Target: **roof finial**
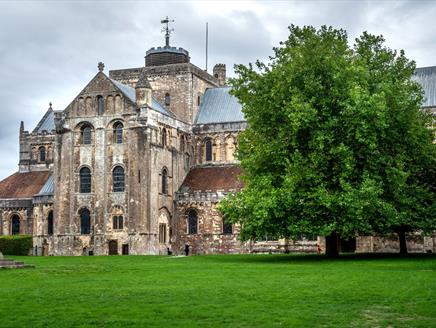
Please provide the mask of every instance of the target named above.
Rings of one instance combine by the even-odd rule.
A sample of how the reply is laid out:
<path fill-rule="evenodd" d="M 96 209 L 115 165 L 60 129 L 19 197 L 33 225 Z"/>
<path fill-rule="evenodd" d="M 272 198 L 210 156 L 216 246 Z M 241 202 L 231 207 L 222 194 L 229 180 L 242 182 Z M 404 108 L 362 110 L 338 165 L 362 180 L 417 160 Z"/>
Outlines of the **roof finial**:
<path fill-rule="evenodd" d="M 167 15 L 166 18 L 162 20 L 161 19 L 161 24 L 167 24 L 162 28 L 162 32 L 165 32 L 165 37 L 166 43 L 165 47 L 169 47 L 169 40 L 171 32 L 175 30 L 169 28 L 169 23 L 174 22 L 174 20 L 170 20 Z"/>
<path fill-rule="evenodd" d="M 52 109 L 52 102 L 49 102 L 49 109 Z"/>
<path fill-rule="evenodd" d="M 99 62 L 98 64 L 98 68 L 99 72 L 102 72 L 104 69 L 104 63 L 103 62 Z"/>

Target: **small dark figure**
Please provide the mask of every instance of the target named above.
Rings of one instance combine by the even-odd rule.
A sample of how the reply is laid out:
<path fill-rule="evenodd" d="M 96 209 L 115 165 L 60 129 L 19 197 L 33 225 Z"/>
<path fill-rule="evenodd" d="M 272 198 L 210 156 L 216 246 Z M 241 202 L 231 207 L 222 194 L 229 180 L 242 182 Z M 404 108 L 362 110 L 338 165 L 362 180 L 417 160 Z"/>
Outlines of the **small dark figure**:
<path fill-rule="evenodd" d="M 185 255 L 188 256 L 189 254 L 190 248 L 189 244 L 185 244 Z"/>
<path fill-rule="evenodd" d="M 322 250 L 319 244 L 317 246 L 317 253 L 320 254 L 321 254 Z"/>
<path fill-rule="evenodd" d="M 167 255 L 172 255 L 172 252 L 168 246 L 167 249 Z"/>

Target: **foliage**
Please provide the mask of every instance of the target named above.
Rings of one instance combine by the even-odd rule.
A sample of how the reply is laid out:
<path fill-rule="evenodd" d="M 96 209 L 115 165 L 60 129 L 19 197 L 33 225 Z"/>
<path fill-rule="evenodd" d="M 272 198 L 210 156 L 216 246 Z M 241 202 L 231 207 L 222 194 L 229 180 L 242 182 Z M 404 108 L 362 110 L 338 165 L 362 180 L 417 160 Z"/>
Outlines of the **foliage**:
<path fill-rule="evenodd" d="M 433 131 L 429 129 L 431 117 L 427 112 L 420 110 L 424 92 L 412 78 L 416 64 L 406 58 L 403 51 L 398 53 L 385 47 L 383 38 L 365 33 L 357 39 L 353 47 L 349 46 L 346 32 L 328 27 L 320 28 L 291 26 L 289 38 L 276 49 L 268 64 L 257 62 L 255 66 L 236 65 L 237 78 L 231 81 L 233 93 L 243 105 L 243 111 L 249 126 L 240 136 L 238 154 L 244 173 L 245 189 L 221 202 L 221 209 L 229 219 L 242 224 L 241 238 L 245 240 L 268 234 L 288 238 L 302 234 L 328 235 L 336 233 L 345 238 L 358 234 L 386 233 L 403 229 L 408 231 L 422 229 L 427 231 L 436 228 L 435 193 L 436 164 L 435 147 L 432 143 Z"/>
<path fill-rule="evenodd" d="M 165 257 L 151 256 L 29 257 L 15 259 L 36 266 L 32 269 L 14 270 L 0 270 L 1 327 L 235 327 L 396 327 L 434 327 L 436 320 L 436 309 L 434 305 L 434 296 L 436 292 L 436 258 L 433 254 L 406 258 L 402 257 L 356 256 L 334 261 L 315 255 L 302 256 L 290 255 L 227 255 L 220 256 Z"/>
<path fill-rule="evenodd" d="M 7 235 L 5 236 L 0 236 L 0 251 L 5 255 L 28 255 L 33 246 L 32 235 Z"/>

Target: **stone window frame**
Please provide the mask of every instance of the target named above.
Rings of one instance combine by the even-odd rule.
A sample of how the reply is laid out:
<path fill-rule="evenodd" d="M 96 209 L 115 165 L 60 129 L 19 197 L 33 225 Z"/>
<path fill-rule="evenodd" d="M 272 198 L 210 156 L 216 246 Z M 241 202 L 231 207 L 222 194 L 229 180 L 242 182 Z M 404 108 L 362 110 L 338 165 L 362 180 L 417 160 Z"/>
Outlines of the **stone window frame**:
<path fill-rule="evenodd" d="M 122 121 L 117 120 L 117 121 L 114 122 L 112 126 L 113 134 L 113 144 L 122 144 L 124 141 L 124 125 Z"/>
<path fill-rule="evenodd" d="M 187 210 L 186 215 L 186 228 L 187 226 L 186 233 L 189 235 L 197 235 L 199 232 L 199 217 L 198 210 L 194 208 L 191 208 Z M 195 229 L 195 233 L 193 228 L 192 230 L 191 228 L 191 219 L 190 215 L 191 213 L 195 213 L 196 220 Z"/>
<path fill-rule="evenodd" d="M 168 134 L 166 128 L 162 128 L 161 133 L 161 143 L 162 147 L 166 147 L 167 145 L 167 140 Z"/>
<path fill-rule="evenodd" d="M 47 151 L 45 146 L 39 146 L 38 149 L 38 158 L 40 163 L 42 163 L 46 162 L 47 158 Z"/>
<path fill-rule="evenodd" d="M 213 160 L 213 142 L 212 138 L 209 137 L 204 139 L 204 154 L 205 162 L 212 162 Z"/>
<path fill-rule="evenodd" d="M 171 103 L 171 97 L 170 93 L 166 92 L 168 93 L 165 93 L 164 99 L 164 103 L 166 107 L 169 107 Z"/>
<path fill-rule="evenodd" d="M 14 212 L 10 214 L 9 219 L 9 229 L 10 235 L 21 235 L 23 232 L 23 218 L 19 213 L 15 212 Z M 14 233 L 14 218 L 18 218 L 18 233 Z"/>
<path fill-rule="evenodd" d="M 126 181 L 125 176 L 125 169 L 123 165 L 119 164 L 115 164 L 112 169 L 111 171 L 112 173 L 112 192 L 125 192 L 126 187 L 125 182 Z M 123 175 L 119 174 L 116 182 L 115 170 L 118 169 L 122 169 L 122 174 Z M 116 187 L 116 183 L 118 183 L 121 185 L 117 185 Z M 121 178 L 122 176 L 122 180 Z M 122 186 L 121 184 L 122 182 Z"/>
<path fill-rule="evenodd" d="M 85 121 L 78 124 L 76 129 L 79 130 L 80 136 L 78 140 L 78 144 L 86 146 L 93 145 L 94 126 L 89 122 Z M 89 129 L 88 128 L 90 129 L 85 131 L 85 129 Z M 85 136 L 85 132 L 87 133 Z M 89 135 L 88 133 L 89 130 Z"/>
<path fill-rule="evenodd" d="M 96 96 L 97 110 L 97 116 L 102 116 L 104 114 L 105 110 L 105 101 L 103 96 L 102 95 L 98 95 Z"/>
<path fill-rule="evenodd" d="M 92 233 L 92 218 L 91 211 L 86 207 L 81 207 L 78 212 L 79 214 L 79 220 L 80 234 L 83 235 L 91 235 Z M 82 216 L 84 212 L 88 212 L 88 221 L 86 225 L 85 227 L 84 217 Z"/>
<path fill-rule="evenodd" d="M 222 234 L 225 235 L 230 235 L 234 234 L 234 227 L 232 223 L 227 221 L 229 220 L 224 216 L 222 218 Z"/>
<path fill-rule="evenodd" d="M 170 176 L 169 175 L 169 171 L 167 167 L 165 166 L 164 166 L 161 171 L 160 174 L 161 179 L 160 193 L 163 195 L 169 196 L 169 180 Z"/>
<path fill-rule="evenodd" d="M 91 167 L 87 165 L 82 165 L 84 166 L 79 167 L 78 173 L 79 179 L 79 193 L 84 194 L 88 194 L 92 193 L 92 185 L 93 187 L 92 178 L 93 176 Z M 86 176 L 85 177 L 83 173 L 84 169 L 88 169 L 89 171 L 89 189 L 87 188 L 85 189 L 86 184 L 85 183 L 84 179 Z"/>
<path fill-rule="evenodd" d="M 51 210 L 48 212 L 47 219 L 47 234 L 48 236 L 52 236 L 54 233 L 54 215 L 53 210 Z"/>
<path fill-rule="evenodd" d="M 165 223 L 159 223 L 158 238 L 159 245 L 160 244 L 166 244 L 167 242 L 167 224 Z"/>
<path fill-rule="evenodd" d="M 124 216 L 121 214 L 117 215 L 112 215 L 112 229 L 115 230 L 123 230 L 124 228 Z"/>

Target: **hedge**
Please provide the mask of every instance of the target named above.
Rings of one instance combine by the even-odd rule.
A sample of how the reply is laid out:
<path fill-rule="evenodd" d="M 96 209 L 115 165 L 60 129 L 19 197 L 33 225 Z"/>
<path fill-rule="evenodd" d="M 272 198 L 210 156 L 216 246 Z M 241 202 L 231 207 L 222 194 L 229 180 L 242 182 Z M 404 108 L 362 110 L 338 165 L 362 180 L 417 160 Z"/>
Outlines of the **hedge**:
<path fill-rule="evenodd" d="M 29 251 L 32 249 L 33 245 L 32 236 L 30 235 L 8 235 L 4 236 L 0 236 L 0 251 L 5 255 L 29 255 Z"/>

